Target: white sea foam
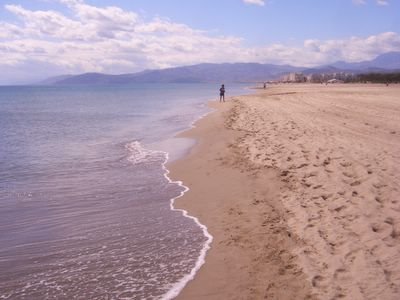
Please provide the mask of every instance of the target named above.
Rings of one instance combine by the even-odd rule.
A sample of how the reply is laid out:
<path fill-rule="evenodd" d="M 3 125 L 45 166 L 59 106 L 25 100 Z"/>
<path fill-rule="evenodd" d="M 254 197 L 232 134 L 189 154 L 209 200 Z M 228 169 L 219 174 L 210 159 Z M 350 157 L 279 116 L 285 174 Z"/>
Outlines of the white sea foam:
<path fill-rule="evenodd" d="M 207 239 L 202 249 L 194 267 L 192 269 L 190 273 L 185 275 L 180 281 L 173 285 L 171 289 L 165 294 L 160 298 L 163 300 L 168 300 L 173 299 L 178 296 L 181 291 L 183 290 L 187 283 L 194 279 L 195 275 L 205 262 L 206 253 L 210 248 L 210 246 L 213 240 L 213 236 L 208 232 L 208 228 L 197 219 L 196 217 L 189 215 L 187 211 L 183 209 L 178 209 L 174 207 L 175 200 L 182 197 L 182 196 L 191 189 L 184 185 L 182 181 L 172 181 L 170 177 L 168 176 L 170 172 L 166 167 L 166 163 L 168 162 L 169 158 L 169 154 L 165 151 L 165 160 L 163 164 L 163 168 L 165 171 L 164 175 L 167 180 L 171 183 L 175 183 L 184 188 L 184 190 L 176 197 L 170 200 L 170 206 L 171 210 L 181 212 L 183 216 L 193 220 L 201 229 L 204 235 Z M 214 110 L 210 110 L 209 112 L 205 113 L 195 120 L 190 124 L 190 128 L 194 128 L 196 123 L 201 119 L 205 117 Z"/>
<path fill-rule="evenodd" d="M 182 209 L 178 209 L 174 207 L 175 200 L 183 196 L 189 189 L 187 186 L 183 185 L 182 181 L 172 181 L 169 176 L 169 170 L 165 167 L 168 160 L 169 155 L 165 152 L 166 159 L 163 164 L 163 168 L 165 171 L 164 175 L 167 180 L 171 183 L 177 184 L 185 189 L 175 198 L 171 199 L 170 204 L 171 210 L 181 212 L 183 216 L 193 220 L 202 230 L 203 233 L 207 240 L 204 245 L 197 260 L 195 265 L 189 274 L 187 274 L 178 282 L 165 294 L 160 298 L 163 300 L 167 300 L 175 298 L 181 292 L 188 282 L 194 279 L 195 275 L 201 267 L 205 262 L 205 257 L 207 252 L 210 248 L 210 244 L 212 243 L 213 237 L 208 231 L 208 228 L 199 221 L 196 217 L 189 215 L 187 211 Z"/>
<path fill-rule="evenodd" d="M 145 162 L 157 161 L 161 159 L 165 156 L 165 153 L 161 151 L 150 150 L 143 147 L 139 141 L 134 141 L 125 145 L 126 149 L 129 151 L 129 155 L 127 159 L 129 161 L 134 165 L 139 164 Z"/>
<path fill-rule="evenodd" d="M 155 158 L 160 158 L 160 154 L 164 156 L 164 162 L 161 164 L 164 171 L 164 177 L 171 183 L 176 184 L 183 188 L 183 191 L 177 196 L 170 200 L 170 206 L 171 210 L 181 212 L 183 216 L 192 220 L 199 226 L 207 240 L 200 251 L 200 254 L 195 264 L 190 273 L 185 275 L 176 283 L 172 286 L 168 292 L 163 295 L 160 299 L 165 300 L 175 299 L 179 294 L 190 281 L 193 280 L 198 271 L 205 262 L 206 253 L 207 253 L 213 240 L 213 236 L 208 232 L 208 228 L 203 224 L 196 217 L 189 215 L 187 211 L 182 209 L 178 209 L 174 207 L 175 200 L 182 197 L 187 192 L 191 189 L 184 185 L 182 181 L 172 181 L 170 177 L 168 176 L 170 172 L 166 167 L 166 165 L 169 160 L 169 153 L 164 151 L 146 149 L 141 145 L 139 141 L 134 141 L 126 145 L 126 147 L 130 152 L 128 160 L 134 164 L 138 164 L 142 162 L 153 160 Z M 202 115 L 191 123 L 189 128 L 195 127 L 195 123 L 206 116 L 214 110 L 210 110 L 210 111 Z"/>

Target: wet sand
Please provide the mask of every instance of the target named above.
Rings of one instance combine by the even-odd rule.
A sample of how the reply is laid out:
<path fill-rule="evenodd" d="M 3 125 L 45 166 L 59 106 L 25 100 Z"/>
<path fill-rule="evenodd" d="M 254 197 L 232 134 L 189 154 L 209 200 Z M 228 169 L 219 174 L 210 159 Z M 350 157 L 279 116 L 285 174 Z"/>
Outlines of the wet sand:
<path fill-rule="evenodd" d="M 177 298 L 184 299 L 399 299 L 400 292 L 400 86 L 368 85 L 306 85 L 277 85 L 248 96 L 233 97 L 226 103 L 212 103 L 216 111 L 198 122 L 197 126 L 183 135 L 197 139 L 198 143 L 187 157 L 170 165 L 172 179 L 182 180 L 191 190 L 177 201 L 176 206 L 187 210 L 207 226 L 214 239 L 206 258 L 206 263 Z"/>

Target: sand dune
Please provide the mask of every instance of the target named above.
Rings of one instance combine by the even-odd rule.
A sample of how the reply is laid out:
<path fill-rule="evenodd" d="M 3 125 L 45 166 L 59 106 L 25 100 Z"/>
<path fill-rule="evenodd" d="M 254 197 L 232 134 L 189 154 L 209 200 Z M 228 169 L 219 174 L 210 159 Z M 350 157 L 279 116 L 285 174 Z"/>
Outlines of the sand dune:
<path fill-rule="evenodd" d="M 235 214 L 236 224 L 231 220 L 229 224 L 233 243 L 210 254 L 226 258 L 226 251 L 234 251 L 240 240 L 244 249 L 240 254 L 257 263 L 248 265 L 256 274 L 251 280 L 260 282 L 255 288 L 255 295 L 273 299 L 302 299 L 307 298 L 330 299 L 399 299 L 400 295 L 400 86 L 366 85 L 280 85 L 253 95 L 233 98 L 228 110 L 225 105 L 225 135 L 229 132 L 229 138 L 214 137 L 221 145 L 215 149 L 211 143 L 206 149 L 219 152 L 219 157 L 209 157 L 215 166 L 241 172 L 242 177 L 234 178 L 228 183 L 244 187 L 245 191 L 239 189 L 227 200 L 222 196 L 206 201 L 218 201 L 219 207 L 211 215 L 221 216 L 220 220 L 208 222 L 209 217 L 202 218 L 206 225 L 222 239 L 226 238 L 225 233 L 219 234 L 219 230 L 229 218 L 224 211 Z M 261 253 L 273 245 L 279 251 L 287 251 L 288 259 L 278 255 L 280 261 L 273 266 L 295 271 L 286 273 L 286 278 L 274 271 L 267 257 L 257 260 L 257 253 Z M 200 194 L 191 196 L 188 192 L 189 202 L 184 199 L 179 203 L 195 214 L 206 215 L 205 211 L 192 209 L 201 198 Z M 206 285 L 196 278 L 188 287 L 190 298 L 196 298 L 196 279 L 200 289 Z M 238 299 L 251 299 L 251 294 L 241 292 L 232 280 L 231 288 Z M 262 187 L 272 184 L 278 190 L 266 197 Z M 246 202 L 241 196 L 253 192 L 259 195 Z M 243 207 L 242 214 L 253 220 L 246 225 L 237 207 Z M 271 234 L 279 223 L 280 234 L 278 240 Z M 213 266 L 206 261 L 203 273 L 212 272 Z M 202 153 L 200 149 L 187 159 L 186 163 Z M 176 176 L 185 174 L 185 161 Z M 235 256 L 230 255 L 228 264 L 236 264 Z M 297 287 L 289 280 L 299 280 L 301 288 Z M 275 291 L 267 288 L 272 285 L 279 286 Z M 277 211 L 278 221 L 272 214 L 273 209 Z M 275 177 L 264 177 L 272 171 Z M 283 245 L 275 245 L 284 239 Z M 207 133 L 202 139 L 207 142 Z M 195 188 L 197 183 L 189 182 Z M 266 276 L 270 270 L 273 276 Z"/>

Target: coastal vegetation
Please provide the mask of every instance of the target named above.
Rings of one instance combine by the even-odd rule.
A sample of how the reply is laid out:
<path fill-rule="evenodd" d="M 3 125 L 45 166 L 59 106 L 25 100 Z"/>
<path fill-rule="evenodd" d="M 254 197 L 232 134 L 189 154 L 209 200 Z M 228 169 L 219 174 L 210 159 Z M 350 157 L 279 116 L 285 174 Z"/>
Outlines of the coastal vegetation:
<path fill-rule="evenodd" d="M 382 83 L 400 83 L 400 72 L 394 72 L 392 73 L 372 73 L 360 74 L 356 76 L 357 81 L 360 82 Z"/>

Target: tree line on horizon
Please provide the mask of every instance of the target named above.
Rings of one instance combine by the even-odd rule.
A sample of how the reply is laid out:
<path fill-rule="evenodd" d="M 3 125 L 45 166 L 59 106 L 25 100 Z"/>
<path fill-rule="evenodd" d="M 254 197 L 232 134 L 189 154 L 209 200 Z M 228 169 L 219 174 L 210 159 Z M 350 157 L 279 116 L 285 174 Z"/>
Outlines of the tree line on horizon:
<path fill-rule="evenodd" d="M 400 72 L 388 73 L 378 73 L 375 72 L 371 73 L 359 74 L 355 76 L 356 81 L 361 82 L 383 83 L 400 83 Z"/>
<path fill-rule="evenodd" d="M 296 73 L 297 77 L 293 80 L 287 80 L 287 82 L 303 82 L 324 83 L 329 81 L 335 79 L 341 82 L 348 83 L 368 83 L 400 83 L 400 72 L 392 72 L 388 73 L 378 72 L 372 72 L 356 74 L 352 73 L 340 72 L 333 73 L 315 73 L 310 75 L 306 77 L 301 73 Z"/>

